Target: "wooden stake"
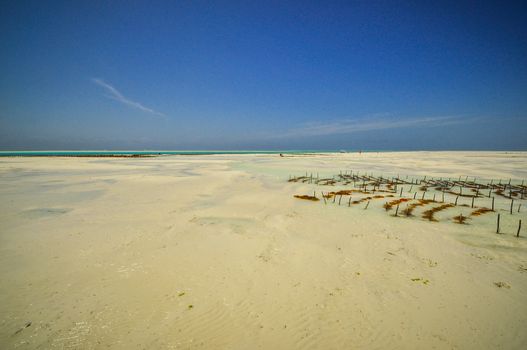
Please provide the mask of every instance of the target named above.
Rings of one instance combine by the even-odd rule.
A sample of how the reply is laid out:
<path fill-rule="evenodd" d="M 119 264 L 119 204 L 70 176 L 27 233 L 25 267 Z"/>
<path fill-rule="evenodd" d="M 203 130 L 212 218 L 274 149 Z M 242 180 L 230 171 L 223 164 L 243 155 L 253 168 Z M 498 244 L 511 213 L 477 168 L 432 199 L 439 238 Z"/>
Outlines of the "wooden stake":
<path fill-rule="evenodd" d="M 455 203 L 456 206 L 458 201 L 459 196 L 460 195 L 456 196 Z"/>
<path fill-rule="evenodd" d="M 516 237 L 519 237 L 519 235 L 521 228 L 521 220 L 519 220 L 519 224 Z"/>
<path fill-rule="evenodd" d="M 426 192 L 423 192 L 422 199 L 424 199 L 425 195 Z"/>
<path fill-rule="evenodd" d="M 351 194 L 348 202 L 348 207 L 352 206 L 351 205 L 351 198 L 352 200 Z"/>
<path fill-rule="evenodd" d="M 417 198 L 416 197 L 417 192 L 415 192 L 414 195 L 413 199 Z"/>
<path fill-rule="evenodd" d="M 434 192 L 433 198 L 434 203 L 435 202 L 436 194 Z"/>
<path fill-rule="evenodd" d="M 339 207 L 341 204 L 342 194 L 341 196 L 340 194 L 339 201 Z"/>
<path fill-rule="evenodd" d="M 511 199 L 511 200 L 510 214 L 512 214 L 513 208 L 514 199 Z"/>
<path fill-rule="evenodd" d="M 366 210 L 368 207 L 370 203 L 370 201 L 368 201 L 364 209 Z"/>
<path fill-rule="evenodd" d="M 398 204 L 396 208 L 395 216 L 398 216 L 399 204 Z"/>
<path fill-rule="evenodd" d="M 444 203 L 444 190 L 442 193 L 442 203 Z"/>
<path fill-rule="evenodd" d="M 520 210 L 522 204 L 520 203 L 518 207 L 518 212 L 519 214 Z"/>
<path fill-rule="evenodd" d="M 492 197 L 492 211 L 494 211 L 494 203 L 495 197 Z"/>
<path fill-rule="evenodd" d="M 499 225 L 500 227 L 500 214 L 498 214 L 497 219 L 497 229 L 496 233 L 499 234 L 500 232 Z"/>
<path fill-rule="evenodd" d="M 403 187 L 401 187 L 400 193 L 400 197 L 402 197 Z"/>
<path fill-rule="evenodd" d="M 472 208 L 474 208 L 474 201 L 475 197 L 472 197 L 471 209 Z"/>
<path fill-rule="evenodd" d="M 326 198 L 323 192 L 322 191 L 322 195 L 324 202 L 324 204 L 327 204 Z"/>

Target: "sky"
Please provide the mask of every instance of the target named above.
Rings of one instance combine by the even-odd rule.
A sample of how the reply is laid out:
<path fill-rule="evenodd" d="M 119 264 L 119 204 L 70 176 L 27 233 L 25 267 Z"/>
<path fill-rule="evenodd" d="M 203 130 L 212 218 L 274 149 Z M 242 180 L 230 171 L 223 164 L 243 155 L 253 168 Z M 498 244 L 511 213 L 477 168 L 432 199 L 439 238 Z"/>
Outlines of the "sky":
<path fill-rule="evenodd" d="M 0 8 L 0 150 L 120 150 L 207 150 L 306 149 L 313 150 L 527 150 L 527 5 L 521 2 L 457 1 L 58 1 L 19 1 L 4 2 Z"/>

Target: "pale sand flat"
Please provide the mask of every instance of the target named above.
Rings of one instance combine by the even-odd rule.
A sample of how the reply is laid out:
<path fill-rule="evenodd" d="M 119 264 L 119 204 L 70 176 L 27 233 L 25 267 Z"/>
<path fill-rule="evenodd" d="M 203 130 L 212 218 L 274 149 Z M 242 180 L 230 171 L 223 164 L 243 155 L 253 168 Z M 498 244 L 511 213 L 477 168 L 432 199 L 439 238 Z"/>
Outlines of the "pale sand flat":
<path fill-rule="evenodd" d="M 468 225 L 456 225 L 447 218 L 450 213 L 438 213 L 439 222 L 433 223 L 418 218 L 393 218 L 382 209 L 383 201 L 373 202 L 368 209 L 296 200 L 294 194 L 309 194 L 321 190 L 314 185 L 287 182 L 288 176 L 314 172 L 329 175 L 348 169 L 403 176 L 473 176 L 490 179 L 527 179 L 527 153 L 481 152 L 404 152 L 396 153 L 357 153 L 302 157 L 264 155 L 178 156 L 137 159 L 43 158 L 0 158 L 0 344 L 2 349 L 195 349 L 522 349 L 527 343 L 527 229 L 519 239 L 513 234 L 518 218 L 525 222 L 527 209 L 510 217 L 503 215 L 503 235 L 494 234 L 494 217 L 487 213 Z"/>

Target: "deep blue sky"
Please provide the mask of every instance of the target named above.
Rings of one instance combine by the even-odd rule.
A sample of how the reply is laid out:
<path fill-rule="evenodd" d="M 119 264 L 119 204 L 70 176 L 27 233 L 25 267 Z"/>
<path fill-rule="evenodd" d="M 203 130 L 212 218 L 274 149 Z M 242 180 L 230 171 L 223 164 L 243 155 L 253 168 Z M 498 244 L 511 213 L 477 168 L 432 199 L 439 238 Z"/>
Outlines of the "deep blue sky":
<path fill-rule="evenodd" d="M 0 150 L 34 149 L 354 149 L 527 149 L 527 9 L 521 2 L 451 1 L 360 1 L 335 2 L 325 1 L 215 1 L 143 1 L 9 1 L 0 7 Z"/>

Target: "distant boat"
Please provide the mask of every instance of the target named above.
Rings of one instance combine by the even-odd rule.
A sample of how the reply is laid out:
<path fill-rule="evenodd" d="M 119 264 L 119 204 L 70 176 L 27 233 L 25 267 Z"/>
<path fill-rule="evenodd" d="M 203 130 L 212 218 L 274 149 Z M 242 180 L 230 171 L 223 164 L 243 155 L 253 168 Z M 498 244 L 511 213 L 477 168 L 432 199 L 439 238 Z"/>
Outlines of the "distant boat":
<path fill-rule="evenodd" d="M 349 152 L 345 150 L 341 150 L 338 152 L 343 153 L 347 153 Z"/>

